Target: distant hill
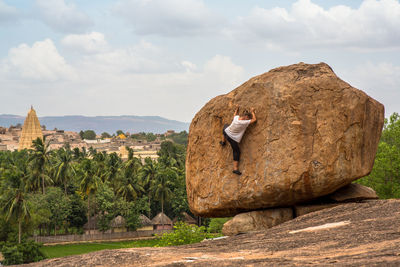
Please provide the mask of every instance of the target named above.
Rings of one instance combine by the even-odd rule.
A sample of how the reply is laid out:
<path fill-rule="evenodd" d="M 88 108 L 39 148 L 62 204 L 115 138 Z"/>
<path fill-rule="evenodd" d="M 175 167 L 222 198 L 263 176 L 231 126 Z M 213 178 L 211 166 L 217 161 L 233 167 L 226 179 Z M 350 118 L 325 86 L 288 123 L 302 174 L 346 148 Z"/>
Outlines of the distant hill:
<path fill-rule="evenodd" d="M 157 116 L 124 116 L 97 116 L 93 117 L 83 116 L 55 116 L 39 117 L 41 125 L 45 125 L 48 130 L 51 130 L 55 128 L 68 131 L 74 131 L 78 132 L 81 130 L 94 130 L 97 134 L 101 134 L 103 132 L 114 133 L 118 130 L 131 133 L 144 132 L 163 133 L 169 130 L 174 130 L 178 132 L 185 130 L 188 131 L 189 123 L 172 120 Z M 0 115 L 0 126 L 5 127 L 18 124 L 18 123 L 23 124 L 26 117 L 14 115 L 2 114 L 4 115 Z"/>

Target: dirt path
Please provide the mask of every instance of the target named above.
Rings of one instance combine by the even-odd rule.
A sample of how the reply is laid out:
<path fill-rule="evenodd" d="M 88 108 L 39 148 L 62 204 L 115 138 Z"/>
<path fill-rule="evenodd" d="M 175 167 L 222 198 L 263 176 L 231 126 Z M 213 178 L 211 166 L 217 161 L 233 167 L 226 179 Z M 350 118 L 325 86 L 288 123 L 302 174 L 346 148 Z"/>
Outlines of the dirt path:
<path fill-rule="evenodd" d="M 139 248 L 112 250 L 105 250 L 82 255 L 47 260 L 27 266 L 208 266 L 311 266 L 400 266 L 400 200 L 377 200 L 360 203 L 350 203 L 302 216 L 273 228 L 267 231 L 250 233 L 213 241 L 207 241 L 196 244 L 177 247 L 157 248 Z"/>

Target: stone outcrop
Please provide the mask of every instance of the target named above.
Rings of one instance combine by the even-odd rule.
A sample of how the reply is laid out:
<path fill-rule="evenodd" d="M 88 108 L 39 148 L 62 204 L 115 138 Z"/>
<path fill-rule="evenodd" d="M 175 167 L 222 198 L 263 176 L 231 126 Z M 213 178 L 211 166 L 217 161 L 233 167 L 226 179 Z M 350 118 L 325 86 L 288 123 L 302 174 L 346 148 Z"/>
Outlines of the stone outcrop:
<path fill-rule="evenodd" d="M 272 227 L 287 221 L 293 219 L 293 212 L 291 208 L 281 208 L 279 209 L 271 209 L 241 213 L 235 216 L 224 224 L 222 231 L 223 234 L 228 236 L 254 231 L 265 230 Z"/>
<path fill-rule="evenodd" d="M 378 199 L 378 195 L 376 193 L 372 188 L 358 184 L 350 184 L 346 186 L 339 189 L 333 193 L 327 196 L 327 198 L 333 201 L 338 202 L 346 202 L 363 200 L 370 199 Z"/>
<path fill-rule="evenodd" d="M 359 178 L 368 175 L 372 168 L 384 120 L 384 106 L 364 93 L 338 78 L 329 66 L 323 63 L 312 65 L 301 63 L 289 66 L 277 68 L 251 79 L 228 94 L 215 97 L 211 100 L 196 114 L 190 126 L 186 166 L 186 177 L 188 201 L 192 212 L 199 216 L 212 217 L 232 216 L 241 212 L 280 206 L 289 206 L 329 194 Z M 232 152 L 229 146 L 221 147 L 219 143 L 223 125 L 231 122 L 236 105 L 243 109 L 256 108 L 257 122 L 249 127 L 240 144 L 242 155 L 240 163 L 241 176 L 232 173 Z"/>
<path fill-rule="evenodd" d="M 378 199 L 376 192 L 371 188 L 358 184 L 349 184 L 328 195 L 314 200 L 308 203 L 301 204 L 288 208 L 279 208 L 271 209 L 240 213 L 236 215 L 230 220 L 225 223 L 222 231 L 224 235 L 228 235 L 228 236 L 259 230 L 265 230 L 294 218 L 310 213 L 334 207 L 349 202 L 354 202 L 364 200 L 369 200 Z"/>
<path fill-rule="evenodd" d="M 39 120 L 38 119 L 35 111 L 32 106 L 24 122 L 22 129 L 21 137 L 20 137 L 18 150 L 29 149 L 33 148 L 32 147 L 32 141 L 38 139 L 36 138 L 40 138 L 43 139 L 43 135 Z"/>
<path fill-rule="evenodd" d="M 399 253 L 400 241 L 400 199 L 391 200 L 371 200 L 365 203 L 348 203 L 312 214 L 300 217 L 264 231 L 254 232 L 182 246 L 111 249 L 103 250 L 90 253 L 50 259 L 23 265 L 27 267 L 48 267 L 83 266 L 87 267 L 108 266 L 144 266 L 148 267 L 175 266 L 195 267 L 204 266 L 227 266 L 231 267 L 254 266 L 394 266 L 400 266 L 400 257 Z M 305 229 L 325 225 L 329 223 L 336 224 L 347 221 L 351 222 L 343 226 L 310 231 L 298 231 Z"/>

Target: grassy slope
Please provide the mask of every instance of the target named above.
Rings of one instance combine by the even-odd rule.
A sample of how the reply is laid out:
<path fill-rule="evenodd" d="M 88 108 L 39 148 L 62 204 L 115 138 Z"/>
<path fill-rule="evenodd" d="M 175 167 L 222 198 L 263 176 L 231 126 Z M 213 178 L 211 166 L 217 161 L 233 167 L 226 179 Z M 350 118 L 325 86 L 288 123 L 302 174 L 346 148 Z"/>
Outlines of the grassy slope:
<path fill-rule="evenodd" d="M 110 242 L 88 243 L 83 243 L 62 245 L 46 246 L 42 247 L 41 250 L 47 258 L 51 258 L 62 257 L 72 255 L 77 255 L 105 249 L 118 249 L 122 248 L 143 247 L 152 247 L 157 244 L 157 240 L 153 239 L 148 239 L 146 240 L 123 241 L 115 242 Z"/>

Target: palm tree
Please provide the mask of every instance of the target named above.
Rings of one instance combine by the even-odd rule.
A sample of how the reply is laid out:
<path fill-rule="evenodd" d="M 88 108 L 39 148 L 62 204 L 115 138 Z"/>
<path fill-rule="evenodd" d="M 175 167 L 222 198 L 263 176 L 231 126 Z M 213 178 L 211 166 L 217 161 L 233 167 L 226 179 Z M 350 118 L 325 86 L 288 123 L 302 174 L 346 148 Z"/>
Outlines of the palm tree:
<path fill-rule="evenodd" d="M 4 179 L 3 182 L 1 196 L 0 200 L 2 212 L 5 214 L 7 221 L 11 219 L 15 219 L 18 224 L 18 243 L 21 243 L 22 226 L 22 222 L 27 220 L 31 217 L 28 202 L 26 198 L 25 183 L 28 173 L 26 166 L 26 163 L 14 165 L 11 169 L 6 170 L 3 174 Z"/>
<path fill-rule="evenodd" d="M 111 154 L 107 156 L 105 160 L 107 172 L 106 170 L 106 180 L 107 180 L 113 185 L 115 185 L 116 181 L 116 177 L 119 172 L 121 168 L 121 158 L 115 153 L 111 153 Z"/>
<path fill-rule="evenodd" d="M 106 166 L 107 153 L 105 151 L 101 152 L 97 152 L 96 149 L 90 148 L 90 156 L 92 157 L 93 161 L 93 162 L 96 166 L 95 173 L 95 175 L 99 177 L 103 183 L 107 181 L 108 175 L 107 177 L 108 174 Z"/>
<path fill-rule="evenodd" d="M 45 194 L 45 185 L 53 183 L 51 179 L 46 173 L 46 168 L 49 162 L 50 155 L 51 153 L 49 149 L 49 144 L 45 142 L 45 138 L 42 140 L 41 138 L 37 138 L 37 139 L 33 141 L 33 146 L 34 150 L 33 150 L 29 160 L 32 166 L 32 177 L 30 177 L 30 187 L 37 189 L 40 187 L 40 181 L 42 188 L 42 193 Z"/>
<path fill-rule="evenodd" d="M 137 158 L 131 157 L 127 159 L 129 160 L 124 163 L 122 169 L 117 177 L 116 188 L 116 193 L 120 196 L 122 196 L 125 200 L 129 201 L 136 200 L 140 193 L 144 192 L 144 189 L 139 178 L 139 169 L 141 165 L 140 161 Z"/>
<path fill-rule="evenodd" d="M 80 192 L 87 196 L 88 218 L 88 223 L 90 226 L 90 199 L 97 191 L 99 187 L 102 182 L 101 178 L 98 176 L 96 171 L 97 167 L 96 164 L 91 160 L 86 158 L 82 160 L 80 167 L 80 179 L 81 177 L 80 186 Z"/>
<path fill-rule="evenodd" d="M 177 174 L 176 173 L 172 168 L 160 168 L 157 172 L 155 178 L 153 185 L 152 183 L 151 191 L 155 199 L 161 201 L 161 209 L 163 214 L 164 212 L 164 203 L 169 200 L 170 200 L 173 194 L 172 192 L 173 182 L 172 182 L 175 178 Z"/>
<path fill-rule="evenodd" d="M 62 148 L 57 151 L 57 155 L 55 167 L 55 172 L 56 170 L 55 177 L 56 181 L 64 185 L 64 192 L 66 196 L 67 194 L 67 186 L 68 182 L 71 178 L 75 171 L 73 164 L 73 156 L 72 152 L 69 148 L 63 149 L 65 148 Z"/>
<path fill-rule="evenodd" d="M 132 201 L 136 200 L 140 193 L 144 191 L 138 180 L 137 176 L 132 176 L 128 174 L 126 169 L 118 180 L 116 193 L 127 201 Z"/>
<path fill-rule="evenodd" d="M 140 175 L 141 183 L 146 193 L 147 191 L 148 193 L 148 202 L 150 208 L 151 206 L 151 197 L 152 193 L 151 189 L 158 171 L 158 164 L 149 158 L 145 158 L 145 163 L 143 166 L 140 171 Z M 151 215 L 151 211 L 149 208 L 149 212 L 148 216 L 150 219 Z"/>

